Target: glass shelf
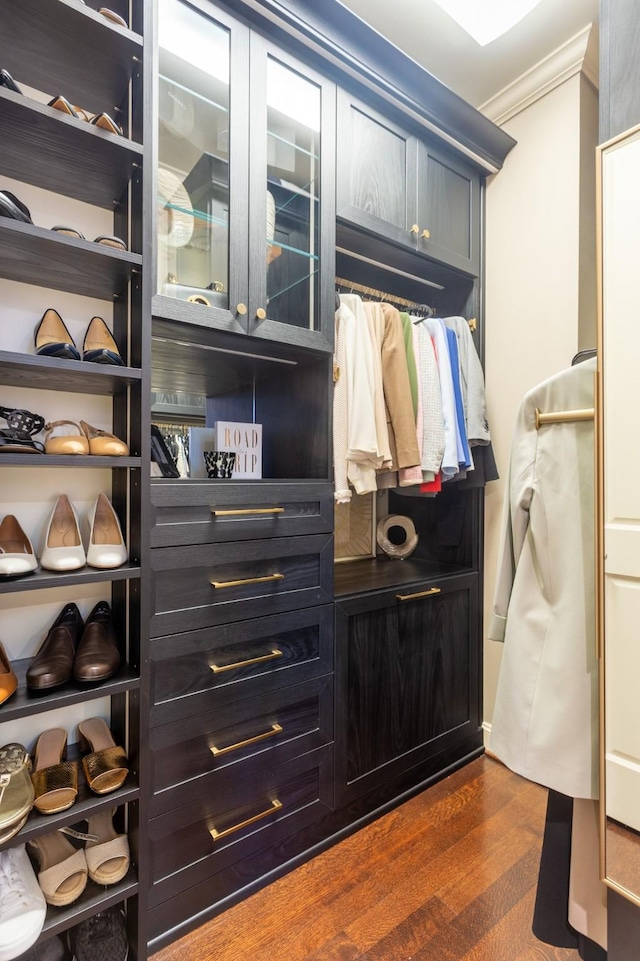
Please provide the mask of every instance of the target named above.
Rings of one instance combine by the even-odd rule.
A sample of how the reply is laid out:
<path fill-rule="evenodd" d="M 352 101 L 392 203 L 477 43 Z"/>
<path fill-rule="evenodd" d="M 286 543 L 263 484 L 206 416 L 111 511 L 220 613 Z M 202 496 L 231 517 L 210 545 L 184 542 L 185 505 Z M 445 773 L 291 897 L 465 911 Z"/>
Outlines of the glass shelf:
<path fill-rule="evenodd" d="M 319 155 L 304 148 L 298 145 L 294 142 L 280 135 L 268 130 L 267 132 L 267 136 L 279 141 L 281 143 L 307 156 L 315 161 L 319 161 Z"/>

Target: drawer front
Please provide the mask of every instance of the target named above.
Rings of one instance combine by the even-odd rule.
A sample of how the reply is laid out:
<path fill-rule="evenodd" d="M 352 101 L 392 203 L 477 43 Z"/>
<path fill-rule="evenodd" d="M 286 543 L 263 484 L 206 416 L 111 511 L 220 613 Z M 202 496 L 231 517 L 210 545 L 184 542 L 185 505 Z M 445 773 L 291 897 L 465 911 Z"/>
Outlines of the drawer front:
<path fill-rule="evenodd" d="M 333 573 L 333 540 L 331 535 L 314 535 L 307 537 L 294 537 L 216 545 L 154 549 L 151 554 L 154 607 L 151 622 L 151 636 L 156 637 L 181 631 L 325 603 L 332 601 Z"/>
<path fill-rule="evenodd" d="M 151 485 L 152 515 L 151 547 L 159 547 L 223 542 L 332 532 L 333 526 L 333 493 L 331 485 L 314 483 L 215 483 L 194 481 L 166 482 Z"/>
<path fill-rule="evenodd" d="M 303 753 L 331 742 L 333 738 L 333 676 L 329 675 L 222 708 L 210 706 L 209 710 L 177 722 L 170 722 L 151 729 L 149 740 L 153 795 L 151 807 L 152 816 L 179 807 L 184 801 L 185 795 L 192 799 L 219 792 L 222 786 L 245 776 L 247 769 L 254 778 Z"/>
<path fill-rule="evenodd" d="M 217 708 L 233 705 L 239 700 L 268 695 L 284 687 L 333 672 L 333 605 L 326 605 L 158 638 L 151 642 L 151 726 L 177 721 Z"/>
<path fill-rule="evenodd" d="M 332 802 L 331 780 L 332 748 L 328 745 L 255 775 L 249 774 L 201 795 L 179 808 L 153 818 L 148 823 L 151 879 L 150 906 L 155 906 L 273 845 L 279 844 L 290 835 L 329 813 Z M 217 899 L 211 893 L 209 904 Z"/>

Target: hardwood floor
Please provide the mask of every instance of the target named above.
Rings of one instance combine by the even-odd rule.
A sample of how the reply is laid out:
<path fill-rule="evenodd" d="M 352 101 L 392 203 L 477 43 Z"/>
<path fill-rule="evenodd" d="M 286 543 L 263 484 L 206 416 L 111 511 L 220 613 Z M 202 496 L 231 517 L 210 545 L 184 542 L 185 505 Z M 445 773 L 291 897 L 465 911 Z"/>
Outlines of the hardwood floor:
<path fill-rule="evenodd" d="M 546 806 L 546 791 L 511 772 L 485 755 L 220 916 L 153 956 L 155 961 L 421 961 L 579 961 L 578 951 L 543 945 L 530 932 Z"/>

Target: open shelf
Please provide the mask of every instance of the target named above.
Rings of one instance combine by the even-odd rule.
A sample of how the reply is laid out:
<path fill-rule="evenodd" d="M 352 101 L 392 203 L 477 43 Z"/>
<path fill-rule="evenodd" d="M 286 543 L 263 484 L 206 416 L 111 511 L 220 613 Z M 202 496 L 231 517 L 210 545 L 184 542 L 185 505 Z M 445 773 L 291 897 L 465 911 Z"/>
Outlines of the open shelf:
<path fill-rule="evenodd" d="M 124 393 L 130 385 L 141 382 L 141 369 L 96 364 L 6 351 L 0 351 L 0 380 L 3 385 L 37 389 L 61 391 L 62 385 L 67 393 L 87 393 L 108 396 Z"/>
<path fill-rule="evenodd" d="M 0 594 L 13 593 L 95 583 L 125 580 L 139 578 L 141 573 L 139 566 L 126 564 L 121 567 L 109 570 L 103 570 L 86 566 L 79 570 L 67 573 L 59 573 L 46 571 L 39 569 L 33 573 L 17 579 L 0 580 Z"/>
<path fill-rule="evenodd" d="M 21 0 L 3 4 L 3 27 L 0 37 L 0 62 L 11 74 L 18 85 L 25 84 L 53 95 L 62 94 L 71 102 L 93 113 L 104 111 L 110 113 L 124 101 L 130 79 L 142 55 L 142 37 L 115 24 L 77 0 Z"/>
<path fill-rule="evenodd" d="M 24 453 L 4 453 L 0 452 L 0 466 L 37 466 L 42 468 L 51 467 L 98 468 L 125 468 L 141 467 L 141 457 L 82 455 L 60 455 Z"/>
<path fill-rule="evenodd" d="M 3 218 L 0 221 L 0 276 L 21 283 L 32 284 L 111 301 L 126 288 L 134 272 L 140 269 L 142 262 L 141 256 L 107 247 L 93 242 L 74 238 L 36 226 Z"/>
<path fill-rule="evenodd" d="M 402 560 L 384 556 L 380 557 L 336 564 L 334 572 L 334 593 L 337 598 L 343 599 L 348 596 L 355 596 L 374 591 L 380 591 L 397 588 L 405 589 L 413 585 L 423 586 L 424 582 L 448 577 L 470 573 L 469 569 L 458 567 L 454 565 L 409 558 Z"/>
<path fill-rule="evenodd" d="M 91 916 L 136 894 L 138 890 L 138 884 L 136 872 L 132 869 L 119 884 L 103 887 L 88 879 L 86 889 L 77 901 L 65 908 L 57 908 L 48 906 L 44 927 L 38 943 L 47 938 L 65 931 Z"/>
<path fill-rule="evenodd" d="M 26 672 L 32 658 L 27 658 L 12 662 L 12 667 L 18 679 L 18 688 L 14 695 L 0 707 L 0 722 L 4 723 L 15 719 L 49 711 L 54 709 L 103 697 L 108 697 L 138 688 L 140 683 L 139 676 L 125 663 L 114 676 L 101 683 L 81 685 L 73 681 L 40 694 L 30 691 L 26 685 Z"/>
<path fill-rule="evenodd" d="M 112 210 L 123 195 L 136 168 L 142 161 L 142 147 L 122 137 L 99 129 L 84 121 L 78 120 L 12 91 L 0 87 L 0 122 L 3 132 L 2 171 L 5 175 L 87 203 Z"/>

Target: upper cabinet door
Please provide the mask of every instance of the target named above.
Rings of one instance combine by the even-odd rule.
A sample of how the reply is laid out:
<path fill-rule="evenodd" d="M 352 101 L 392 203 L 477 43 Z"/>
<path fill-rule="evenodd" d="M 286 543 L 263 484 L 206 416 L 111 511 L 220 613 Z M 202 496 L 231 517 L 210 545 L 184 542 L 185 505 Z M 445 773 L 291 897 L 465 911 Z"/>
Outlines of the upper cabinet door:
<path fill-rule="evenodd" d="M 249 262 L 250 287 L 248 331 L 253 335 L 300 345 L 331 349 L 334 305 L 333 291 L 335 231 L 334 172 L 335 162 L 335 86 L 266 41 L 260 34 L 251 34 L 250 189 Z"/>
<path fill-rule="evenodd" d="M 416 140 L 386 118 L 350 97 L 344 90 L 338 91 L 337 194 L 337 215 L 343 219 L 402 244 L 413 245 L 417 230 L 413 230 L 416 205 Z"/>
<path fill-rule="evenodd" d="M 480 256 L 480 176 L 472 165 L 412 135 L 343 91 L 338 92 L 337 188 L 337 213 L 338 217 L 424 256 L 474 275 L 478 275 Z"/>
<path fill-rule="evenodd" d="M 419 229 L 417 236 L 418 250 L 435 259 L 476 275 L 479 271 L 480 249 L 480 196 L 479 175 L 470 164 L 434 148 L 422 141 L 418 146 L 418 176 L 417 183 L 418 195 L 417 218 Z"/>
<path fill-rule="evenodd" d="M 153 311 L 161 316 L 239 332 L 246 332 L 248 291 L 246 230 L 248 129 L 248 94 L 247 87 L 249 34 L 247 28 L 217 10 L 214 18 L 179 0 L 160 0 L 158 8 L 158 141 L 157 168 L 156 295 Z"/>

